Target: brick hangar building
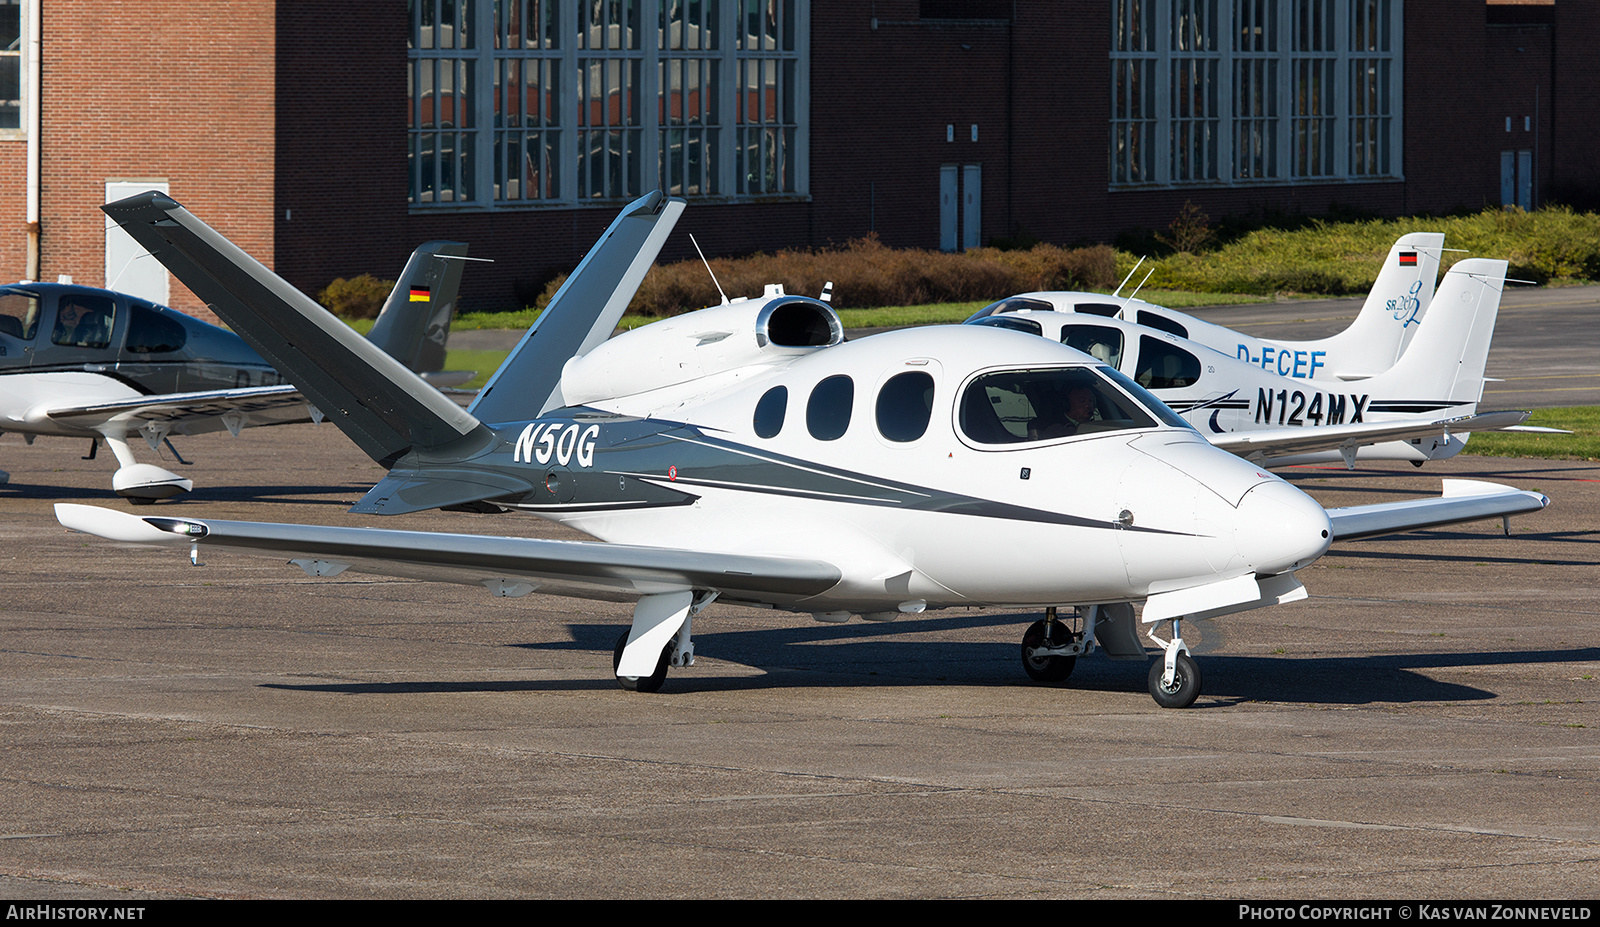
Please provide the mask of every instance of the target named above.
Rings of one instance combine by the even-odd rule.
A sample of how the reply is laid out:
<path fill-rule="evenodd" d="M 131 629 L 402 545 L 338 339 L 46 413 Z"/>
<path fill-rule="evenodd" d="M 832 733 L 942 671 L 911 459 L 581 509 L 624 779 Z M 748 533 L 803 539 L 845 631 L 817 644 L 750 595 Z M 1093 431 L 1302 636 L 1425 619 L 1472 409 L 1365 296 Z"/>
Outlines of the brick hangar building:
<path fill-rule="evenodd" d="M 142 189 L 164 190 L 300 288 L 313 293 L 337 276 L 396 274 L 413 246 L 432 237 L 462 240 L 495 264 L 473 264 L 462 285 L 468 306 L 503 309 L 527 303 L 553 274 L 570 269 L 625 200 L 660 187 L 692 203 L 663 259 L 691 257 L 690 231 L 710 255 L 824 245 L 875 233 L 888 245 L 954 250 L 1019 233 L 1064 244 L 1104 241 L 1129 228 L 1163 228 L 1189 200 L 1210 214 L 1324 213 L 1341 206 L 1388 216 L 1560 199 L 1593 208 L 1600 200 L 1599 3 L 1576 0 L 450 0 L 171 0 L 156 7 L 127 0 L 0 0 L 0 276 L 116 285 L 204 315 L 198 300 L 106 228 L 100 203 Z"/>

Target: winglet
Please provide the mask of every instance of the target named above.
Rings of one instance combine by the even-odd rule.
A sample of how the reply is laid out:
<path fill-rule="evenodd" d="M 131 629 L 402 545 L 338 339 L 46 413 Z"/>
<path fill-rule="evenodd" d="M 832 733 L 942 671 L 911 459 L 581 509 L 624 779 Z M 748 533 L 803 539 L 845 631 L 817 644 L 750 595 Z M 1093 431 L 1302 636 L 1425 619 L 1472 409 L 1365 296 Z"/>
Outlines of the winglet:
<path fill-rule="evenodd" d="M 54 508 L 58 522 L 68 529 L 117 541 L 144 543 L 158 543 L 179 542 L 184 540 L 184 536 L 154 526 L 141 517 L 109 508 L 69 503 L 57 503 Z"/>

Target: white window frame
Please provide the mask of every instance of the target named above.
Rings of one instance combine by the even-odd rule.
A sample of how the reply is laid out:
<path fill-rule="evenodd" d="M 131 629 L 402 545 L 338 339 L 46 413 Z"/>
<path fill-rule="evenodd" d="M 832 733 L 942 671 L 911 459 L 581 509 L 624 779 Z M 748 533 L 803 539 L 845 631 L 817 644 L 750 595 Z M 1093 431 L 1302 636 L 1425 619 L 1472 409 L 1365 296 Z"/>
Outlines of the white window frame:
<path fill-rule="evenodd" d="M 454 50 L 410 49 L 408 65 L 414 75 L 428 58 L 449 58 L 465 63 L 472 88 L 472 129 L 461 130 L 462 146 L 473 166 L 470 188 L 456 201 L 417 202 L 415 179 L 407 180 L 410 212 L 493 211 L 609 206 L 661 187 L 699 203 L 809 199 L 809 71 L 810 3 L 800 0 L 698 0 L 715 13 L 715 49 L 676 48 L 660 26 L 661 8 L 678 0 L 606 0 L 604 10 L 637 10 L 637 39 L 581 45 L 578 32 L 579 5 L 561 0 L 544 0 L 539 5 L 555 13 L 554 48 L 496 49 L 496 0 L 453 0 L 452 6 L 471 16 L 471 48 Z M 518 186 L 516 198 L 503 198 L 496 181 L 497 138 L 506 138 L 507 126 L 497 126 L 494 96 L 497 70 L 509 59 L 547 61 L 558 98 L 548 123 L 513 131 L 543 131 L 541 158 L 555 163 L 555 177 L 534 197 Z M 580 125 L 579 68 L 582 62 L 626 61 L 625 69 L 636 75 L 627 125 Z M 713 118 L 691 126 L 675 123 L 670 113 L 663 117 L 663 68 L 673 69 L 673 62 L 694 62 L 717 75 L 715 85 L 702 88 L 716 97 L 700 110 Z M 734 84 L 753 68 L 775 68 L 779 76 L 778 96 L 789 101 L 785 121 L 754 123 L 740 121 L 740 88 Z M 630 138 L 615 151 L 589 151 L 590 163 L 610 166 L 615 155 L 623 177 L 622 188 L 603 182 L 600 196 L 580 188 L 580 139 L 613 127 Z M 744 47 L 741 17 L 776 7 L 792 18 L 787 48 Z M 791 189 L 774 190 L 759 177 L 739 176 L 739 144 L 753 142 L 765 164 L 773 131 L 783 136 L 781 170 Z M 698 177 L 685 170 L 690 138 L 700 144 Z M 407 131 L 414 166 L 421 164 L 417 140 L 424 130 L 414 126 Z M 411 0 L 407 14 L 415 19 L 422 4 L 439 0 Z M 407 93 L 414 119 L 418 102 L 415 94 Z"/>
<path fill-rule="evenodd" d="M 1192 12 L 1211 19 L 1213 0 L 1110 0 L 1112 31 L 1110 45 L 1111 83 L 1108 190 L 1393 182 L 1403 180 L 1403 0 L 1288 0 L 1278 3 L 1270 50 L 1241 49 L 1238 30 L 1260 5 L 1256 0 L 1214 0 L 1215 48 L 1190 48 L 1178 26 Z M 1318 160 L 1299 158 L 1296 135 L 1312 127 L 1297 109 L 1296 76 L 1313 69 L 1321 71 L 1326 115 L 1316 129 L 1332 135 Z M 1387 50 L 1356 49 L 1353 33 L 1359 6 L 1365 19 L 1375 2 L 1387 14 Z M 1378 113 L 1365 113 L 1354 98 L 1358 69 L 1374 62 L 1387 76 Z M 1305 13 L 1320 10 L 1332 12 L 1331 46 L 1302 50 L 1296 31 Z M 1236 96 L 1235 80 L 1244 66 L 1268 82 L 1269 103 L 1258 112 L 1245 112 Z M 1193 88 L 1197 66 L 1215 60 L 1214 70 L 1199 72 L 1215 85 L 1202 88 L 1206 103 L 1215 102 L 1215 112 L 1207 112 L 1176 97 L 1179 84 Z M 1120 37 L 1135 18 L 1150 32 L 1142 47 L 1118 47 Z M 1147 90 L 1144 100 L 1129 104 L 1125 77 L 1137 69 Z M 1366 143 L 1359 158 L 1354 147 L 1373 125 L 1379 128 L 1381 148 Z M 1256 155 L 1242 150 L 1248 140 Z"/>

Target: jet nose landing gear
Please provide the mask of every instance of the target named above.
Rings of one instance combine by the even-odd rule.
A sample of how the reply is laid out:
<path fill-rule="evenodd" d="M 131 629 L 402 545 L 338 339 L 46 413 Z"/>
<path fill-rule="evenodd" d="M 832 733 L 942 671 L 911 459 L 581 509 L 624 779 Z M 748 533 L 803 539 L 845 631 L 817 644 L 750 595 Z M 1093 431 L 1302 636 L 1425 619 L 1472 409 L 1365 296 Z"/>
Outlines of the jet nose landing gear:
<path fill-rule="evenodd" d="M 1172 623 L 1172 641 L 1163 641 L 1151 630 L 1147 636 L 1163 649 L 1163 657 L 1152 663 L 1147 679 L 1149 691 L 1157 704 L 1164 708 L 1186 708 L 1192 705 L 1200 692 L 1201 678 L 1198 666 L 1190 655 L 1181 635 L 1179 619 L 1173 618 Z"/>

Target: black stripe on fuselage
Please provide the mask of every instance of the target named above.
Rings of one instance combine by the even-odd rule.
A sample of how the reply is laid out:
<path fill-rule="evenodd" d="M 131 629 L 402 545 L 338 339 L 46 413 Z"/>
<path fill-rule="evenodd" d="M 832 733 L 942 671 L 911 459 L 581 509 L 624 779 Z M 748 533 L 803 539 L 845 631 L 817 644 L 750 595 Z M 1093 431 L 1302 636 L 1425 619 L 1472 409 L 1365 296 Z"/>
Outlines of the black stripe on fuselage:
<path fill-rule="evenodd" d="M 1135 526 L 979 498 L 848 470 L 764 450 L 707 434 L 697 427 L 686 423 L 659 422 L 649 429 L 616 444 L 596 450 L 596 464 L 604 467 L 608 456 L 616 465 L 594 472 L 605 479 L 604 492 L 589 499 L 564 502 L 525 501 L 516 505 L 523 510 L 551 514 L 665 507 L 688 504 L 700 498 L 684 491 L 684 487 L 789 497 L 850 504 L 1099 529 L 1191 536 L 1187 533 Z M 646 501 L 631 499 L 606 500 L 612 478 L 639 482 L 682 496 Z M 660 439 L 687 444 L 692 451 L 672 468 L 660 467 Z M 624 469 L 625 461 L 639 464 Z"/>

